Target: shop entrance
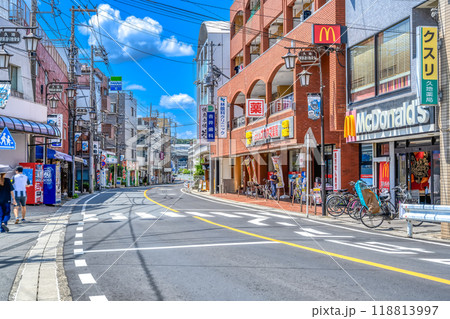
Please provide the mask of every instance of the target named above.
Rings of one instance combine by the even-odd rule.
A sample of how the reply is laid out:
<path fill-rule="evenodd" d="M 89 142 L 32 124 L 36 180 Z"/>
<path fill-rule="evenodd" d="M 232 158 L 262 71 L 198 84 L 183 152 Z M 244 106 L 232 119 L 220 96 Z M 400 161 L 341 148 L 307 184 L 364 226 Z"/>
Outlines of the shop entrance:
<path fill-rule="evenodd" d="M 324 159 L 325 165 L 325 172 L 326 190 L 333 190 L 333 155 L 334 145 L 325 145 Z M 314 177 L 315 175 L 314 183 L 314 187 L 318 187 L 321 183 L 320 179 L 321 177 L 321 173 L 320 158 L 314 160 Z M 319 155 L 321 151 L 319 145 L 318 147 Z"/>
<path fill-rule="evenodd" d="M 420 203 L 427 204 L 440 204 L 440 156 L 439 145 L 433 145 L 434 143 L 430 143 L 431 145 L 425 145 L 418 147 L 396 147 L 396 184 L 406 184 L 414 199 L 418 199 Z M 396 146 L 402 146 L 398 142 Z"/>

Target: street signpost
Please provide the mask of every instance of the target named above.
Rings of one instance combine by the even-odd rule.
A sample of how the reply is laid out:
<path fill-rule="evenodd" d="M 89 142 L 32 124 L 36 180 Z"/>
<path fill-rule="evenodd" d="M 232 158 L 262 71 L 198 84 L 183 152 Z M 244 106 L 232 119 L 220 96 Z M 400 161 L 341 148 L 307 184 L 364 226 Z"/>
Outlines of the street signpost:
<path fill-rule="evenodd" d="M 77 109 L 76 107 L 76 114 L 79 115 L 87 115 L 88 112 L 88 108 L 82 108 L 78 107 Z"/>
<path fill-rule="evenodd" d="M 122 89 L 122 76 L 112 76 L 110 79 L 110 91 L 121 91 Z"/>
<path fill-rule="evenodd" d="M 15 150 L 16 148 L 16 143 L 13 138 L 7 127 L 5 127 L 0 135 L 0 149 L 5 150 Z"/>
<path fill-rule="evenodd" d="M 55 94 L 62 93 L 63 91 L 63 84 L 49 84 L 48 87 L 47 93 L 50 94 Z"/>
<path fill-rule="evenodd" d="M 319 57 L 318 56 L 318 52 L 317 52 L 313 50 L 303 50 L 298 52 L 298 59 L 300 62 L 313 63 L 317 62 Z"/>

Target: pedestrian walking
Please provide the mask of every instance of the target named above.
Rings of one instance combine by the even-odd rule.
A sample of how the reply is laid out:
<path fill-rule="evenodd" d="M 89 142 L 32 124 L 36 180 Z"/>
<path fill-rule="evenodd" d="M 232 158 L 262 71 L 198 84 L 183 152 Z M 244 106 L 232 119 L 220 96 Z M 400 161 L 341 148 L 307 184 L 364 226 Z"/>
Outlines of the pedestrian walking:
<path fill-rule="evenodd" d="M 272 193 L 272 197 L 274 198 L 276 197 L 277 187 L 278 182 L 277 171 L 275 170 L 274 169 L 273 173 L 270 178 L 271 184 Z"/>
<path fill-rule="evenodd" d="M 13 180 L 14 192 L 16 203 L 14 206 L 15 224 L 19 224 L 19 216 L 18 212 L 20 207 L 21 208 L 22 222 L 25 222 L 26 210 L 26 205 L 27 195 L 26 188 L 30 186 L 30 182 L 27 176 L 23 174 L 23 167 L 19 166 L 16 169 L 16 175 L 14 175 Z"/>
<path fill-rule="evenodd" d="M 9 232 L 9 228 L 7 226 L 8 222 L 10 218 L 11 206 L 11 199 L 14 206 L 16 203 L 14 195 L 14 189 L 9 179 L 5 177 L 6 173 L 0 173 L 0 212 L 1 226 L 0 231 L 1 233 L 5 232 Z"/>

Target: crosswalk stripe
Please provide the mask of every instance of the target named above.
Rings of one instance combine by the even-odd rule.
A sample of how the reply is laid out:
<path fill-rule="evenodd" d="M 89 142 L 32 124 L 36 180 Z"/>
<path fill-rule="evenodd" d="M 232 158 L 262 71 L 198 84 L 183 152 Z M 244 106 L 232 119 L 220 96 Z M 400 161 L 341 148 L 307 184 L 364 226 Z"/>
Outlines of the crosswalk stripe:
<path fill-rule="evenodd" d="M 282 215 L 278 214 L 268 213 L 269 212 L 265 212 L 261 213 L 261 214 L 269 216 L 271 216 L 284 219 L 288 219 L 292 220 L 292 217 Z"/>
<path fill-rule="evenodd" d="M 110 217 L 111 216 L 113 220 L 125 220 L 128 218 L 121 213 L 110 213 Z"/>
<path fill-rule="evenodd" d="M 147 219 L 155 219 L 156 217 L 148 213 L 144 212 L 136 212 L 136 216 L 137 214 L 140 218 Z"/>
<path fill-rule="evenodd" d="M 161 214 L 165 215 L 163 216 L 176 217 L 186 217 L 185 215 L 177 214 L 179 213 L 169 212 L 162 212 Z"/>
<path fill-rule="evenodd" d="M 210 212 L 211 214 L 225 216 L 223 217 L 237 218 L 241 218 L 243 217 L 231 214 L 220 212 Z"/>
<path fill-rule="evenodd" d="M 297 225 L 285 222 L 278 222 L 276 223 L 284 226 L 295 226 Z"/>
<path fill-rule="evenodd" d="M 196 212 L 186 212 L 187 214 L 203 217 L 214 217 L 214 216 L 202 213 Z"/>

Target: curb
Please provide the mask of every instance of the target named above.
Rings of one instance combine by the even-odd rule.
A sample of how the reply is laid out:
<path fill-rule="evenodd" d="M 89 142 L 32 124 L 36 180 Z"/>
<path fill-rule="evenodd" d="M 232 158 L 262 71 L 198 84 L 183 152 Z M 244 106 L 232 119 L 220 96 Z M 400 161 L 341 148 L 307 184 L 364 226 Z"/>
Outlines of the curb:
<path fill-rule="evenodd" d="M 387 234 L 386 230 L 378 229 L 371 229 L 364 226 L 358 223 L 350 222 L 334 217 L 314 215 L 315 214 L 310 214 L 308 219 L 306 216 L 306 213 L 302 213 L 289 210 L 289 213 L 307 219 L 317 220 L 322 222 L 326 222 L 344 226 L 350 226 L 367 231 L 372 231 L 375 233 L 394 236 L 397 237 L 409 239 L 420 240 L 442 244 L 450 244 L 450 241 L 443 239 L 434 237 L 430 235 L 420 234 L 412 234 L 415 236 L 412 238 L 408 237 L 406 231 L 406 224 L 405 227 L 405 231 L 391 230 L 391 232 Z M 186 194 L 190 194 L 196 196 L 200 196 L 226 203 L 230 203 L 239 205 L 244 207 L 261 209 L 263 211 L 269 210 L 275 212 L 286 214 L 286 210 L 278 208 L 274 208 L 262 205 L 256 204 L 245 203 L 237 201 L 230 199 L 225 199 L 208 194 L 195 191 L 191 192 L 185 192 Z"/>
<path fill-rule="evenodd" d="M 79 202 L 84 196 L 72 199 L 63 204 L 56 212 L 46 218 L 47 223 L 37 237 L 35 245 L 30 248 L 18 270 L 8 298 L 9 301 L 68 301 L 72 300 L 68 284 L 63 265 L 63 251 L 66 228 L 72 210 L 70 206 Z"/>

